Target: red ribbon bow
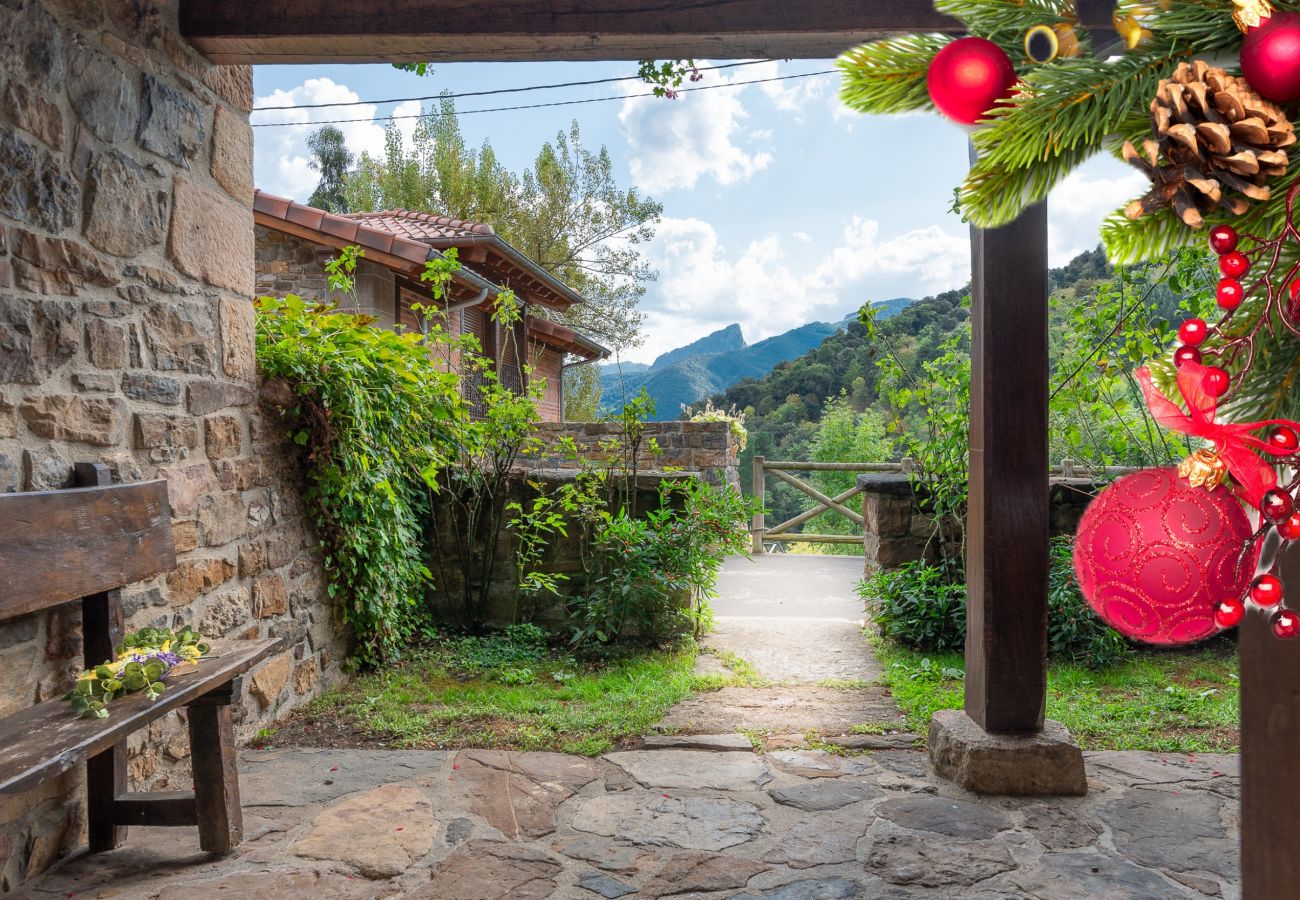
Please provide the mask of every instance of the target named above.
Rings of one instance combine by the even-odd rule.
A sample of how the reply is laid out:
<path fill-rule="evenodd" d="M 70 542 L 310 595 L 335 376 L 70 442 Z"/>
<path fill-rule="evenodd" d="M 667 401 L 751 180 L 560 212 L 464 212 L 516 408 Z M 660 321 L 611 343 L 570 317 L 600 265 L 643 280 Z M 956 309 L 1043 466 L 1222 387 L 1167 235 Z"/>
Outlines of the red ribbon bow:
<path fill-rule="evenodd" d="M 1145 366 L 1137 370 L 1135 375 L 1141 386 L 1148 406 L 1157 422 L 1165 428 L 1212 442 L 1217 454 L 1239 486 L 1239 494 L 1257 509 L 1260 505 L 1263 495 L 1278 485 L 1275 468 L 1255 451 L 1277 456 L 1275 448 L 1249 432 L 1274 425 L 1284 425 L 1295 429 L 1300 427 L 1300 423 L 1277 419 L 1243 423 L 1216 423 L 1217 402 L 1204 388 L 1209 367 L 1187 361 L 1178 368 L 1177 385 L 1188 407 L 1188 412 L 1166 397 L 1154 386 L 1149 369 Z"/>

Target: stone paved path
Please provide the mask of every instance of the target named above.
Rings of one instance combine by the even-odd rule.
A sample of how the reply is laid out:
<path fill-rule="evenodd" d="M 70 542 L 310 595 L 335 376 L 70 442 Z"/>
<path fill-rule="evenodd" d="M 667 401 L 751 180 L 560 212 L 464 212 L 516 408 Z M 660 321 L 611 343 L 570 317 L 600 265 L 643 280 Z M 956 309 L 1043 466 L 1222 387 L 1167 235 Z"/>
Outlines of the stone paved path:
<path fill-rule="evenodd" d="M 595 760 L 549 753 L 316 750 L 251 751 L 242 756 L 247 840 L 231 858 L 212 859 L 196 851 L 196 829 L 131 829 L 127 847 L 103 855 L 77 857 L 13 896 L 37 898 L 278 898 L 307 900 L 401 897 L 443 900 L 590 900 L 594 898 L 771 898 L 775 900 L 843 900 L 847 898 L 926 898 L 1070 900 L 1166 900 L 1240 896 L 1236 863 L 1238 777 L 1236 756 L 1175 756 L 1113 752 L 1088 754 L 1089 796 L 1069 799 L 982 799 L 931 777 L 924 752 L 900 750 L 840 758 L 817 750 L 754 752 L 659 749 L 617 752 Z M 744 747 L 742 737 L 693 743 Z"/>
<path fill-rule="evenodd" d="M 702 672 L 722 671 L 722 658 L 739 657 L 754 667 L 765 686 L 752 688 L 734 687 L 696 695 L 671 710 L 659 728 L 680 733 L 719 733 L 737 731 L 776 736 L 785 744 L 794 744 L 807 731 L 829 736 L 842 735 L 859 723 L 895 724 L 900 715 L 886 691 L 876 685 L 881 670 L 862 635 L 864 608 L 854 589 L 863 574 L 861 557 L 819 556 L 786 553 L 728 559 L 719 576 L 714 629 L 702 643 L 711 654 L 699 657 Z"/>

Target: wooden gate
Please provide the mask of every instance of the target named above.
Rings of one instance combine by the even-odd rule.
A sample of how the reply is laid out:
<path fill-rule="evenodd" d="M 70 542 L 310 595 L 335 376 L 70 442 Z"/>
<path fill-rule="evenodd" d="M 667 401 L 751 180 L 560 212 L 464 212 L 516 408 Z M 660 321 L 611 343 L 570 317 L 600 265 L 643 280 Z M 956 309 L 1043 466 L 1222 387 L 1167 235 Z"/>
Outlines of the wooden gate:
<path fill-rule="evenodd" d="M 760 507 L 752 522 L 752 552 L 763 553 L 765 542 L 779 543 L 794 542 L 840 544 L 862 544 L 863 535 L 797 533 L 792 530 L 827 511 L 837 512 L 865 529 L 865 522 L 861 512 L 844 504 L 864 490 L 858 484 L 832 498 L 790 473 L 823 471 L 852 472 L 910 473 L 913 467 L 910 458 L 901 462 L 865 463 L 768 461 L 763 456 L 754 456 L 752 492 Z M 766 527 L 765 500 L 766 478 L 769 474 L 790 485 L 816 502 L 812 507 L 770 529 Z"/>

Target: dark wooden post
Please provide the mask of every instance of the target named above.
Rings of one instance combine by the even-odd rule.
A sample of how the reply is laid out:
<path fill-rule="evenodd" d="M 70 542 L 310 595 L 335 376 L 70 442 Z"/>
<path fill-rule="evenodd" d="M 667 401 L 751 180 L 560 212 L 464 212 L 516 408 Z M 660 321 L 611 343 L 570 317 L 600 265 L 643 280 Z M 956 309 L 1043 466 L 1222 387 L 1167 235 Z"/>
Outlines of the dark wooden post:
<path fill-rule="evenodd" d="M 1293 897 L 1300 891 L 1300 859 L 1296 835 L 1300 833 L 1300 767 L 1295 760 L 1300 741 L 1300 641 L 1283 641 L 1272 635 L 1268 615 L 1248 614 L 1240 628 L 1239 645 L 1241 740 L 1241 852 L 1243 897 L 1252 900 Z M 1300 543 L 1286 546 L 1281 558 L 1280 576 L 1291 602 L 1300 599 Z"/>
<path fill-rule="evenodd" d="M 967 540 L 968 618 L 965 711 L 987 733 L 1035 732 L 1043 727 L 1046 688 L 1048 556 L 1049 552 L 1047 266 L 1047 205 L 1040 202 L 1004 228 L 972 231 L 972 357 L 969 506 Z"/>
<path fill-rule="evenodd" d="M 126 841 L 127 829 L 116 821 L 113 808 L 116 800 L 128 791 L 127 747 L 123 741 L 87 759 L 87 818 L 88 842 L 91 852 L 101 852 L 114 849 Z M 86 667 L 99 665 L 113 658 L 124 633 L 124 618 L 118 589 L 83 597 L 82 604 L 83 656 Z M 74 481 L 77 487 L 102 487 L 112 484 L 111 472 L 106 465 L 98 463 L 77 463 L 74 467 Z"/>

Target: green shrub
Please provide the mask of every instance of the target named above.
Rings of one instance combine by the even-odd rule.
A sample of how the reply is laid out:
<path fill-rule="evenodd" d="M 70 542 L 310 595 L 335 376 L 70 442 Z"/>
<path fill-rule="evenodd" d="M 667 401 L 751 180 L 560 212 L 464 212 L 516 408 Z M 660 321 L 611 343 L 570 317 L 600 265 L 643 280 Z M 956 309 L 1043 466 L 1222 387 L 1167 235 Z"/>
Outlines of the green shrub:
<path fill-rule="evenodd" d="M 961 569 L 939 567 L 923 562 L 912 562 L 893 570 L 883 570 L 860 584 L 859 590 L 882 636 L 905 646 L 928 652 L 957 651 L 964 647 L 966 627 L 966 589 Z M 1092 612 L 1079 590 L 1073 574 L 1070 537 L 1058 537 L 1052 543 L 1048 595 L 1048 642 L 1050 655 L 1055 659 L 1094 668 L 1104 668 L 1129 657 L 1133 651 L 1128 642 Z"/>

